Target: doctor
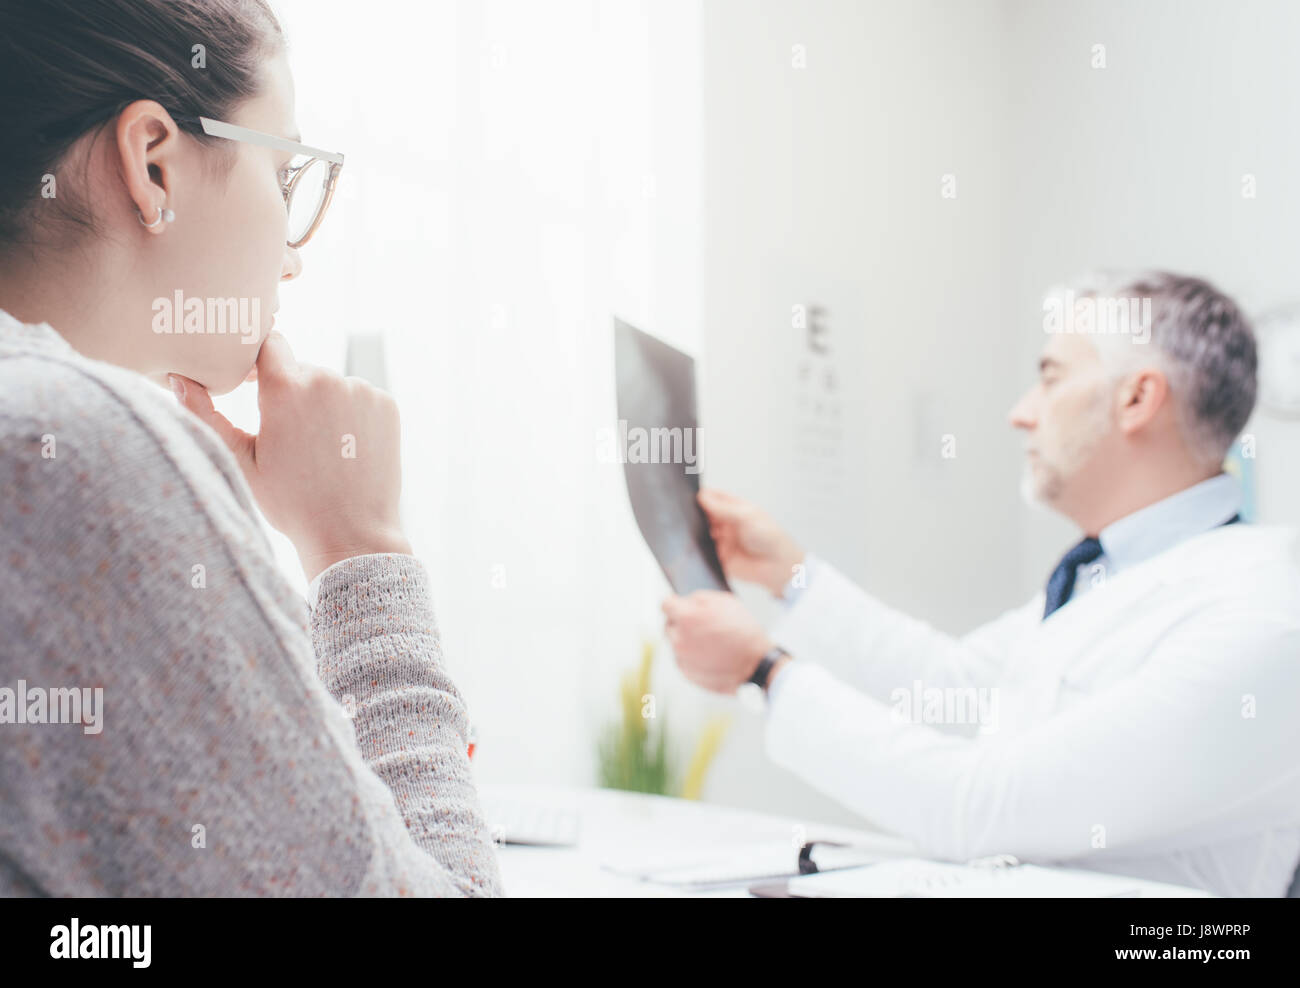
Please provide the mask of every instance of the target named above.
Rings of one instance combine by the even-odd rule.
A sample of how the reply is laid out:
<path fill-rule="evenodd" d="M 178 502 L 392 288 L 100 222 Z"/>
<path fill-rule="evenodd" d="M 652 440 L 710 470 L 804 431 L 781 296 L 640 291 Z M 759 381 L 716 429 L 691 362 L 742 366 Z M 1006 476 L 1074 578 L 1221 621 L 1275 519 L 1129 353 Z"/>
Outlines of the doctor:
<path fill-rule="evenodd" d="M 935 857 L 958 860 L 1000 853 L 1203 888 L 1227 896 L 1284 896 L 1300 858 L 1300 552 L 1295 530 L 1238 523 L 1239 489 L 1220 466 L 1255 405 L 1256 351 L 1252 331 L 1233 301 L 1199 279 L 1151 272 L 1095 279 L 1048 297 L 1079 316 L 1073 334 L 1049 331 L 1036 382 L 1010 413 L 1028 443 L 1024 493 L 1074 521 L 1083 533 L 1032 600 L 960 638 L 949 636 L 863 592 L 825 560 L 807 554 L 759 508 L 719 491 L 700 493 L 728 577 L 762 584 L 785 601 L 785 612 L 769 635 L 731 594 L 704 591 L 664 602 L 667 633 L 685 675 L 704 688 L 729 694 L 751 678 L 768 692 L 766 747 L 770 756 L 810 784 Z M 1131 301 L 1145 316 L 1140 325 L 1116 326 Z"/>

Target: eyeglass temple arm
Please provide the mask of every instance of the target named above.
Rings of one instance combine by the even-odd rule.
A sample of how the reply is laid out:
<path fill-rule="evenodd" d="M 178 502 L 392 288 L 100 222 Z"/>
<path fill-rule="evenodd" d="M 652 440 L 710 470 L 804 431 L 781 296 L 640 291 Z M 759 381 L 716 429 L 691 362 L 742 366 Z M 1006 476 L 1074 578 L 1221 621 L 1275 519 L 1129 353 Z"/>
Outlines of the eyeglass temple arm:
<path fill-rule="evenodd" d="M 299 154 L 306 154 L 341 166 L 345 160 L 343 154 L 328 151 L 235 125 L 200 116 L 198 119 L 205 133 L 214 136 L 244 142 Z"/>

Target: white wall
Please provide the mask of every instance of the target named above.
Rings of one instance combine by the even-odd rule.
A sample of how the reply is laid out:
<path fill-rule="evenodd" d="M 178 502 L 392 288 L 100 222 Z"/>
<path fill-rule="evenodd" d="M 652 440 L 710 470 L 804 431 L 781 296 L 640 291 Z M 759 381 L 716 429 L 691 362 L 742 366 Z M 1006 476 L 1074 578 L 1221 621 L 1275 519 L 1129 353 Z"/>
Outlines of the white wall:
<path fill-rule="evenodd" d="M 1067 524 L 1029 514 L 1017 497 L 1021 445 L 1005 414 L 1034 373 L 1043 287 L 1093 264 L 1153 264 L 1207 274 L 1255 310 L 1291 297 L 1300 163 L 1300 75 L 1290 51 L 1300 13 L 1291 3 L 968 0 L 435 0 L 427 3 L 278 0 L 290 34 L 304 140 L 348 154 L 341 192 L 321 233 L 305 250 L 303 282 L 285 287 L 279 323 L 302 359 L 341 367 L 348 332 L 384 331 L 392 386 L 404 411 L 405 521 L 434 578 L 448 659 L 479 727 L 481 779 L 591 783 L 595 733 L 614 712 L 617 677 L 636 662 L 643 635 L 658 640 L 666 585 L 635 528 L 618 466 L 597 462 L 595 435 L 615 419 L 609 315 L 616 312 L 699 356 L 706 481 L 759 500 L 807 543 L 887 601 L 952 631 L 964 630 L 1035 591 L 1073 532 Z M 654 690 L 683 755 L 707 713 L 731 709 L 736 718 L 705 795 L 710 799 L 833 821 L 855 818 L 766 762 L 759 716 L 688 686 L 661 643 Z M 1265 519 L 1300 520 L 1298 429 L 1258 419 L 1260 502 Z M 824 305 L 830 353 L 810 356 L 791 307 Z M 222 404 L 248 426 L 256 419 L 249 387 Z M 1240 199 L 1240 174 L 1258 175 L 1259 199 Z M 1107 44 L 1107 69 L 1089 69 L 1092 44 Z M 955 176 L 957 198 L 941 197 L 942 176 Z M 942 436 L 954 437 L 956 457 L 942 457 Z"/>
<path fill-rule="evenodd" d="M 1077 532 L 1066 522 L 1023 507 L 1016 492 L 1022 442 L 1006 424 L 1006 411 L 1033 377 L 1042 337 L 1041 296 L 1046 286 L 1095 266 L 1157 266 L 1208 276 L 1254 313 L 1297 298 L 1294 217 L 1300 214 L 1300 70 L 1293 56 L 1300 6 L 1280 0 L 1225 4 L 1211 0 L 927 2 L 712 0 L 705 4 L 705 411 L 712 438 L 706 478 L 758 499 L 803 538 L 884 599 L 951 631 L 966 629 L 1034 593 Z M 1256 438 L 1260 520 L 1300 522 L 1300 428 L 1257 414 L 1248 429 Z M 761 761 L 757 722 L 748 725 L 748 751 L 730 750 L 712 796 L 831 818 L 837 811 Z M 806 300 L 826 304 L 834 354 L 811 362 L 815 372 L 831 366 L 840 378 L 840 432 L 823 439 L 814 406 L 830 397 L 799 379 L 800 335 L 790 327 L 790 307 Z M 956 437 L 956 460 L 939 457 L 941 433 Z M 956 176 L 957 199 L 940 198 L 940 175 Z M 1244 173 L 1256 175 L 1258 199 L 1241 197 Z M 1094 44 L 1106 45 L 1106 68 L 1091 68 Z M 807 67 L 791 65 L 801 45 Z"/>
<path fill-rule="evenodd" d="M 1011 320 L 1025 329 L 1022 365 L 1028 369 L 1041 342 L 1041 293 L 1048 285 L 1094 265 L 1159 267 L 1207 276 L 1253 314 L 1300 297 L 1296 219 L 1300 212 L 1300 71 L 1294 41 L 1300 34 L 1300 6 L 1289 0 L 1145 0 L 1077 0 L 1031 3 L 1008 0 L 1009 99 L 1008 296 Z M 1256 435 L 1259 520 L 1300 523 L 1300 425 L 1282 423 L 1258 412 L 1246 430 Z M 1031 520 L 1026 539 L 1025 583 L 1043 579 L 1072 533 L 1067 525 L 1043 518 Z M 1258 198 L 1242 198 L 1242 175 L 1256 175 Z M 1094 44 L 1105 45 L 1106 68 L 1091 68 Z"/>
<path fill-rule="evenodd" d="M 618 715 L 618 676 L 638 663 L 643 636 L 659 636 L 663 578 L 635 528 L 619 465 L 597 462 L 597 429 L 615 422 L 611 313 L 616 312 L 688 349 L 699 349 L 701 185 L 698 6 L 687 0 L 437 0 L 425 4 L 376 0 L 365 5 L 277 0 L 290 40 L 303 140 L 347 154 L 338 197 L 318 237 L 305 248 L 302 282 L 285 286 L 279 324 L 300 358 L 341 369 L 348 333 L 383 331 L 387 340 L 389 383 L 403 412 L 404 520 L 414 546 L 432 573 L 447 660 L 480 735 L 476 763 L 480 779 L 588 784 L 595 780 L 595 737 L 600 724 Z M 685 729 L 704 700 L 677 680 L 682 702 L 659 705 Z M 256 421 L 251 387 L 222 403 L 250 427 Z M 669 690 L 672 658 L 663 651 L 658 688 Z M 277 538 L 287 573 L 297 572 L 290 546 Z"/>
<path fill-rule="evenodd" d="M 762 503 L 807 544 L 887 601 L 956 632 L 1009 605 L 1007 589 L 1019 576 L 1021 515 L 1016 495 L 1019 447 L 1004 420 L 1019 379 L 1019 337 L 1006 322 L 1001 229 L 1004 213 L 1005 35 L 998 3 L 864 3 L 853 0 L 712 0 L 704 5 L 705 108 L 704 421 L 710 434 L 705 479 Z M 766 761 L 761 749 L 761 722 L 755 716 L 742 723 L 709 793 L 718 800 L 762 805 L 815 819 L 855 819 Z M 804 333 L 792 327 L 793 305 L 824 305 L 832 353 L 807 356 Z M 956 198 L 941 197 L 945 174 L 956 176 Z M 944 434 L 955 438 L 955 459 L 941 456 Z M 799 377 L 806 360 L 813 380 Z"/>

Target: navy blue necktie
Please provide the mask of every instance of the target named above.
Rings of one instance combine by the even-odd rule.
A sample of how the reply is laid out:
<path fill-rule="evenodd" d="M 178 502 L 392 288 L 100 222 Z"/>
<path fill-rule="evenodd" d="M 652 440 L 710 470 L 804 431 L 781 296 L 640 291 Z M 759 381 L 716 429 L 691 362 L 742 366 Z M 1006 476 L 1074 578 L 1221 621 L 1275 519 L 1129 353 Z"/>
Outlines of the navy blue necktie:
<path fill-rule="evenodd" d="M 1086 537 L 1067 552 L 1050 576 L 1045 593 L 1044 619 L 1069 601 L 1075 584 L 1077 568 L 1093 561 L 1102 555 L 1103 549 L 1098 538 Z M 1227 525 L 1240 522 L 1240 514 L 1236 514 L 1222 524 Z"/>
<path fill-rule="evenodd" d="M 1050 576 L 1046 589 L 1044 619 L 1065 604 L 1070 598 L 1075 584 L 1077 568 L 1097 559 L 1103 551 L 1100 541 L 1093 537 L 1086 537 L 1065 554 Z"/>

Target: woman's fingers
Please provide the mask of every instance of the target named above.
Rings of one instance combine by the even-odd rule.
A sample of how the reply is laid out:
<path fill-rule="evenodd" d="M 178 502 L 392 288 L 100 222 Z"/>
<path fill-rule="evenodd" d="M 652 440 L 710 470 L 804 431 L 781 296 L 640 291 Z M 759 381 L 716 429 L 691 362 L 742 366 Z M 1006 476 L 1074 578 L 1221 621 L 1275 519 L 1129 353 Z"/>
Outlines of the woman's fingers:
<path fill-rule="evenodd" d="M 257 436 L 241 431 L 216 411 L 206 390 L 191 380 L 172 375 L 172 383 L 182 403 L 216 432 L 238 459 L 265 519 L 294 543 L 309 579 L 337 560 L 372 553 L 411 553 L 400 522 L 400 418 L 393 398 L 358 378 L 348 379 L 327 370 L 298 363 L 285 337 L 272 331 L 263 342 L 256 359 L 260 422 Z"/>
<path fill-rule="evenodd" d="M 206 388 L 191 379 L 173 373 L 168 375 L 173 390 L 181 404 L 211 428 L 235 456 L 242 469 L 246 469 L 253 464 L 255 436 L 237 428 L 216 409 Z"/>
<path fill-rule="evenodd" d="M 296 377 L 299 368 L 287 339 L 277 331 L 272 330 L 262 344 L 255 366 L 259 388 L 259 400 L 268 388 L 272 390 Z"/>

